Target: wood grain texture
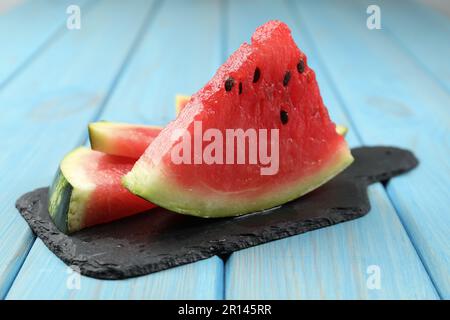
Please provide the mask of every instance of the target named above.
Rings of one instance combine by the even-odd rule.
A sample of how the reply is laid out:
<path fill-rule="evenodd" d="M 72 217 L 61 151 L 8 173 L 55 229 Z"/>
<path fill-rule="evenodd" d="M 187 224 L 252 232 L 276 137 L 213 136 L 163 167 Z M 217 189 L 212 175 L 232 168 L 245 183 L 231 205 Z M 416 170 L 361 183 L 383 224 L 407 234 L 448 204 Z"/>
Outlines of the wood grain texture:
<path fill-rule="evenodd" d="M 364 15 L 366 8 L 365 4 L 351 1 L 330 2 L 316 2 L 302 1 L 297 3 L 298 23 L 302 28 L 307 28 L 312 36 L 316 47 L 320 49 L 320 57 L 332 81 L 363 142 L 370 145 L 381 144 L 400 146 L 413 150 L 421 163 L 418 168 L 411 173 L 392 180 L 387 187 L 388 194 L 430 275 L 441 297 L 450 298 L 450 241 L 449 198 L 450 168 L 450 118 L 449 113 L 450 95 L 423 67 L 393 36 L 381 30 L 370 30 L 366 27 Z M 441 34 L 442 42 L 447 35 Z"/>
<path fill-rule="evenodd" d="M 48 0 L 35 0 L 33 1 L 19 1 L 4 3 L 4 9 L 0 9 L 0 41 L 1 45 L 0 56 L 0 88 L 18 72 L 28 64 L 53 41 L 59 36 L 64 33 L 64 27 L 67 19 L 66 8 L 71 4 L 79 5 L 83 12 L 87 12 L 89 7 L 84 5 L 86 1 L 82 0 L 73 1 L 71 0 L 56 1 Z"/>
<path fill-rule="evenodd" d="M 219 32 L 219 7 L 217 1 L 197 1 L 191 4 L 184 1 L 166 1 L 152 13 L 144 34 L 121 74 L 99 117 L 101 119 L 141 123 L 164 124 L 175 117 L 174 98 L 177 92 L 191 93 L 207 81 L 219 64 L 220 40 L 217 36 Z M 150 299 L 221 299 L 223 295 L 223 261 L 217 257 L 130 280 L 104 281 L 82 277 L 82 290 L 70 290 L 65 284 L 68 277 L 65 265 L 46 249 L 41 241 L 37 241 L 13 285 L 7 298 L 25 298 L 98 299 L 122 299 L 127 298 Z M 128 25 L 132 16 L 121 16 L 121 25 Z M 104 54 L 109 52 L 106 46 L 98 50 Z M 85 126 L 81 132 L 86 136 Z M 84 78 L 89 77 L 85 69 Z M 173 50 L 167 48 L 178 48 L 181 50 Z M 49 272 L 42 272 L 42 267 Z"/>
<path fill-rule="evenodd" d="M 80 137 L 86 130 L 86 124 L 97 114 L 130 50 L 135 35 L 144 22 L 151 3 L 143 0 L 128 5 L 120 1 L 107 1 L 100 3 L 84 14 L 81 30 L 68 31 L 48 48 L 19 75 L 0 91 L 0 104 L 2 108 L 2 116 L 0 120 L 0 136 L 5 138 L 0 140 L 0 146 L 9 152 L 0 154 L 0 165 L 3 169 L 0 179 L 0 221 L 0 298 L 5 295 L 33 241 L 33 237 L 27 226 L 14 207 L 15 200 L 22 194 L 32 189 L 49 184 L 63 155 L 80 143 Z M 129 17 L 127 24 L 116 23 L 125 17 Z"/>
<path fill-rule="evenodd" d="M 198 0 L 194 1 L 171 0 L 163 3 L 160 12 L 152 22 L 141 44 L 123 75 L 107 106 L 101 115 L 100 119 L 112 121 L 122 121 L 134 123 L 145 123 L 155 125 L 165 125 L 175 118 L 175 94 L 180 93 L 190 95 L 194 93 L 206 83 L 212 76 L 221 63 L 220 8 L 219 1 Z"/>
<path fill-rule="evenodd" d="M 222 60 L 243 41 L 248 41 L 255 27 L 273 18 L 279 18 L 289 24 L 300 47 L 308 54 L 309 62 L 316 71 L 322 94 L 333 119 L 351 128 L 348 138 L 351 145 L 370 144 L 390 144 L 413 149 L 421 161 L 420 167 L 410 174 L 394 179 L 385 189 L 379 184 L 370 188 L 372 211 L 362 219 L 282 240 L 234 253 L 226 263 L 225 298 L 262 298 L 285 299 L 338 298 L 344 299 L 413 298 L 438 299 L 432 280 L 442 297 L 449 298 L 448 185 L 449 181 L 449 99 L 446 84 L 446 50 L 444 22 L 416 6 L 401 13 L 385 12 L 386 31 L 370 31 L 365 27 L 367 3 L 320 1 L 288 1 L 276 4 L 272 1 L 258 1 L 258 5 L 246 2 L 231 1 L 227 6 L 215 1 L 165 1 L 156 13 L 151 13 L 152 3 L 143 1 L 124 4 L 114 1 L 102 1 L 84 16 L 82 30 L 67 32 L 47 43 L 51 27 L 44 24 L 37 29 L 48 33 L 30 46 L 15 44 L 31 50 L 7 73 L 16 75 L 0 92 L 0 125 L 1 147 L 9 152 L 0 154 L 0 164 L 4 169 L 0 178 L 0 212 L 0 298 L 4 297 L 16 276 L 7 298 L 115 299 L 122 298 L 199 298 L 223 298 L 223 262 L 217 257 L 148 276 L 122 281 L 101 281 L 82 277 L 80 290 L 71 290 L 66 284 L 70 276 L 65 265 L 49 252 L 40 240 L 36 241 L 18 276 L 17 274 L 35 238 L 12 205 L 17 197 L 32 188 L 48 185 L 62 155 L 86 139 L 86 122 L 97 118 L 164 125 L 174 116 L 173 101 L 175 92 L 190 94 L 206 83 Z M 380 266 L 381 290 L 369 290 L 367 268 L 372 265 Z M 418 25 L 410 37 L 405 34 L 416 17 L 424 18 L 428 25 Z M 137 48 L 132 48 L 136 35 L 146 22 L 148 27 Z M 29 3 L 24 3 L 6 12 L 5 17 Z M 38 46 L 46 48 L 35 57 Z M 413 44 L 415 32 L 420 40 Z M 20 72 L 15 71 L 30 60 Z"/>
<path fill-rule="evenodd" d="M 234 253 L 227 262 L 225 272 L 226 276 L 225 293 L 227 299 L 401 299 L 416 298 L 435 299 L 437 296 L 434 288 L 382 186 L 378 183 L 370 188 L 371 211 L 366 217 L 353 221 Z M 228 51 L 232 53 L 242 41 L 248 41 L 249 36 L 257 26 L 271 19 L 279 19 L 287 23 L 292 29 L 293 35 L 301 49 L 305 51 L 309 58 L 309 63 L 315 70 L 324 100 L 334 120 L 350 127 L 348 141 L 353 147 L 360 144 L 357 131 L 348 117 L 333 84 L 327 76 L 327 70 L 322 67 L 310 35 L 297 25 L 297 18 L 291 5 L 284 3 L 274 7 L 270 1 L 260 1 L 257 7 L 231 0 L 228 15 Z M 368 288 L 367 283 L 369 276 L 366 269 L 373 265 L 379 266 L 381 274 L 381 290 Z M 251 10 L 254 19 L 246 19 Z"/>
<path fill-rule="evenodd" d="M 385 192 L 381 184 L 369 186 L 369 194 L 372 204 L 372 211 L 366 216 L 359 219 L 255 247 L 234 253 L 226 265 L 226 297 L 232 299 L 432 299 L 437 297 L 433 287 L 408 238 L 390 203 L 386 199 Z M 373 265 L 380 269 L 380 289 L 375 289 L 369 286 Z"/>
<path fill-rule="evenodd" d="M 450 52 L 450 18 L 416 1 L 375 1 L 366 0 L 364 4 L 378 3 L 382 12 L 382 24 L 383 32 L 394 39 L 395 42 L 421 66 L 436 82 L 450 92 L 450 63 L 448 63 Z"/>
<path fill-rule="evenodd" d="M 47 249 L 40 239 L 37 239 L 17 277 L 18 278 L 7 295 L 6 299 L 93 299 L 97 300 L 128 299 L 208 299 L 221 298 L 223 291 L 223 281 L 215 281 L 223 278 L 223 263 L 220 258 L 216 257 L 145 276 L 123 280 L 99 280 L 75 274 L 72 270 Z"/>

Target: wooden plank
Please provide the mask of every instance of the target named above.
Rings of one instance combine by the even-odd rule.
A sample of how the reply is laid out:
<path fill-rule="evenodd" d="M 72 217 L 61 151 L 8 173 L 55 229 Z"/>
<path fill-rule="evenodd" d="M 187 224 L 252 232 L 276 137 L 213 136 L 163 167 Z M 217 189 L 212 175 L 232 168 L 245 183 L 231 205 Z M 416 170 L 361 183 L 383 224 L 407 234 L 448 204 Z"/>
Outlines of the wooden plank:
<path fill-rule="evenodd" d="M 381 10 L 382 16 L 382 27 L 386 34 L 393 37 L 398 44 L 409 54 L 415 59 L 417 63 L 427 71 L 431 77 L 435 78 L 436 82 L 450 92 L 450 63 L 448 63 L 450 52 L 450 18 L 438 12 L 415 1 L 406 2 L 396 1 L 375 1 L 365 0 L 366 5 L 373 4 L 378 4 Z"/>
<path fill-rule="evenodd" d="M 192 93 L 206 82 L 219 64 L 220 49 L 219 24 L 219 9 L 218 2 L 200 1 L 189 3 L 181 1 L 165 1 L 157 14 L 152 15 L 152 20 L 139 46 L 133 54 L 100 116 L 101 119 L 158 124 L 165 124 L 175 116 L 174 97 L 176 92 Z M 124 281 L 105 281 L 82 278 L 83 285 L 81 290 L 73 291 L 65 285 L 68 275 L 63 264 L 38 241 L 32 250 L 17 278 L 7 298 L 44 298 L 117 299 L 129 298 L 182 299 L 219 299 L 223 297 L 223 261 L 217 257 L 146 276 Z M 41 268 L 51 271 L 41 273 Z"/>
<path fill-rule="evenodd" d="M 111 121 L 123 121 L 133 123 L 146 123 L 156 125 L 165 125 L 175 117 L 174 101 L 177 93 L 192 95 L 209 80 L 221 63 L 220 8 L 220 1 L 195 0 L 191 4 L 181 0 L 171 1 L 162 5 L 161 12 L 148 30 L 129 67 L 124 73 L 122 78 L 100 118 Z"/>
<path fill-rule="evenodd" d="M 281 240 L 234 253 L 226 263 L 225 295 L 227 299 L 362 299 L 422 298 L 433 299 L 437 297 L 435 290 L 407 235 L 381 185 L 377 184 L 370 188 L 369 196 L 373 208 L 367 216 L 357 220 Z M 293 8 L 284 3 L 274 7 L 270 1 L 260 1 L 257 6 L 232 0 L 228 13 L 229 19 L 228 44 L 229 52 L 237 48 L 241 42 L 247 41 L 255 28 L 270 19 L 279 19 L 286 22 L 292 29 L 294 38 L 309 57 L 309 63 L 316 71 L 323 98 L 336 122 L 349 126 L 348 142 L 353 146 L 361 144 L 355 128 L 347 116 L 339 95 L 322 65 L 311 38 L 304 28 L 297 28 L 297 17 L 293 12 Z M 367 285 L 372 268 L 380 268 L 380 290 Z M 323 20 L 316 17 L 319 25 Z M 252 19 L 248 19 L 250 11 Z"/>
<path fill-rule="evenodd" d="M 372 210 L 367 216 L 356 220 L 270 243 L 235 253 L 231 257 L 226 266 L 226 297 L 232 299 L 405 299 L 430 299 L 437 298 L 434 289 L 407 236 L 390 203 L 386 199 L 385 190 L 378 184 L 370 187 L 369 195 L 372 203 Z M 380 290 L 370 286 L 373 268 L 380 268 Z"/>
<path fill-rule="evenodd" d="M 143 0 L 127 5 L 120 1 L 108 1 L 100 3 L 82 16 L 82 28 L 65 33 L 59 40 L 52 44 L 18 76 L 0 91 L 0 104 L 2 108 L 2 116 L 0 120 L 0 136 L 8 138 L 0 140 L 0 146 L 7 151 L 0 155 L 0 165 L 3 169 L 0 179 L 0 253 L 0 298 L 6 294 L 32 243 L 33 237 L 28 227 L 13 205 L 20 195 L 37 187 L 48 185 L 51 181 L 59 161 L 65 153 L 80 143 L 80 137 L 86 130 L 86 123 L 97 114 L 125 60 L 138 30 L 144 23 L 151 3 Z M 118 23 L 124 19 L 128 23 Z"/>
<path fill-rule="evenodd" d="M 412 58 L 396 40 L 382 30 L 368 30 L 363 18 L 366 7 L 364 3 L 344 1 L 323 3 L 303 1 L 297 2 L 300 14 L 296 21 L 303 28 L 307 27 L 314 40 L 315 45 L 320 49 L 320 56 L 344 104 L 364 143 L 394 145 L 413 149 L 420 161 L 420 166 L 411 173 L 392 180 L 386 188 L 402 221 L 430 275 L 441 297 L 450 298 L 450 259 L 448 206 L 450 174 L 450 157 L 449 138 L 450 119 L 449 114 L 450 94 L 436 82 L 416 59 Z"/>
<path fill-rule="evenodd" d="M 57 2 L 50 0 L 36 0 L 32 1 L 17 1 L 5 3 L 3 9 L 0 8 L 0 43 L 2 44 L 0 52 L 0 88 L 17 73 L 19 69 L 23 69 L 29 63 L 51 42 L 65 32 L 64 27 L 67 19 L 66 8 L 72 4 L 78 5 L 82 8 L 83 12 L 88 10 L 84 0 L 75 1 L 67 0 Z"/>
<path fill-rule="evenodd" d="M 71 269 L 50 252 L 40 239 L 37 239 L 18 275 L 18 279 L 8 293 L 6 299 L 99 299 L 104 300 L 115 299 L 210 299 L 223 296 L 223 282 L 215 280 L 223 277 L 223 262 L 217 257 L 163 271 L 145 276 L 123 280 L 102 280 L 81 276 Z"/>

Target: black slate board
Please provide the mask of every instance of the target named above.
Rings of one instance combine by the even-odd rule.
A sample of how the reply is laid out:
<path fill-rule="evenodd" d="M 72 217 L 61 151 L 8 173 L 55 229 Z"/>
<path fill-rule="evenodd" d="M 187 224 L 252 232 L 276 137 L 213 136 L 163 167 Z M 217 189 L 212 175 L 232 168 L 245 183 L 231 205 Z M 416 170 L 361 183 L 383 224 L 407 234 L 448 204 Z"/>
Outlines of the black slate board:
<path fill-rule="evenodd" d="M 348 169 L 320 188 L 298 199 L 273 209 L 233 218 L 207 219 L 177 214 L 161 208 L 110 223 L 85 229 L 68 236 L 60 232 L 51 221 L 47 209 L 48 188 L 42 188 L 26 194 L 17 200 L 16 206 L 37 236 L 42 239 L 49 249 L 67 264 L 78 266 L 82 274 L 101 279 L 120 279 L 143 275 L 217 255 L 225 255 L 234 251 L 364 216 L 369 211 L 370 207 L 367 195 L 367 185 L 377 181 L 384 182 L 394 176 L 412 169 L 419 163 L 411 152 L 393 147 L 364 147 L 351 150 L 356 160 Z"/>

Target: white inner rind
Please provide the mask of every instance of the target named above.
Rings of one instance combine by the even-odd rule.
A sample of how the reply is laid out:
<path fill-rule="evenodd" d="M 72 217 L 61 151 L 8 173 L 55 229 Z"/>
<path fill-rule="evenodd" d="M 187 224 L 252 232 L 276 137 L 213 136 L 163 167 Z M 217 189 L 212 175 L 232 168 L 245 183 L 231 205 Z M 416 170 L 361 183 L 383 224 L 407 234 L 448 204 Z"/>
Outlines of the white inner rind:
<path fill-rule="evenodd" d="M 328 181 L 342 171 L 354 160 L 344 140 L 340 147 L 316 173 L 307 177 L 301 177 L 297 181 L 269 191 L 261 192 L 256 198 L 239 198 L 239 192 L 228 193 L 212 190 L 202 194 L 199 190 L 188 190 L 180 186 L 165 173 L 166 168 L 163 161 L 155 165 L 148 164 L 144 161 L 138 161 L 132 171 L 125 176 L 122 181 L 125 187 L 133 193 L 167 209 L 181 213 L 204 217 L 222 217 L 239 215 L 271 208 L 295 199 L 315 189 Z"/>

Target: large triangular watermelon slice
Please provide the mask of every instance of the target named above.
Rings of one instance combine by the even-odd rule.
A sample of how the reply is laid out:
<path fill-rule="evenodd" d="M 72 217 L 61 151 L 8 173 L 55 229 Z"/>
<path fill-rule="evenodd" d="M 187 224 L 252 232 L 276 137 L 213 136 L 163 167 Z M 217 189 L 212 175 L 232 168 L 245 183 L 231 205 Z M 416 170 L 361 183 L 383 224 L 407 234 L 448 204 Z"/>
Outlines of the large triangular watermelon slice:
<path fill-rule="evenodd" d="M 343 137 L 336 133 L 336 128 L 323 104 L 313 70 L 309 68 L 306 57 L 294 43 L 289 29 L 283 22 L 271 21 L 256 29 L 250 44 L 245 43 L 220 67 L 214 77 L 199 91 L 190 100 L 177 118 L 160 133 L 127 175 L 123 179 L 124 185 L 132 192 L 161 206 L 177 212 L 205 217 L 221 217 L 238 215 L 274 207 L 296 198 L 318 187 L 346 168 L 354 160 Z M 237 141 L 231 149 L 225 147 L 227 130 L 240 129 L 245 133 L 255 130 L 258 134 L 258 152 L 264 150 L 263 143 L 270 145 L 270 152 L 257 154 L 257 161 L 250 156 L 252 146 L 249 142 L 242 151 Z M 246 151 L 244 163 L 238 163 L 238 152 Z M 278 150 L 279 156 L 275 171 L 273 167 Z M 265 129 L 267 136 L 261 134 Z M 198 143 L 199 135 L 203 139 Z"/>

